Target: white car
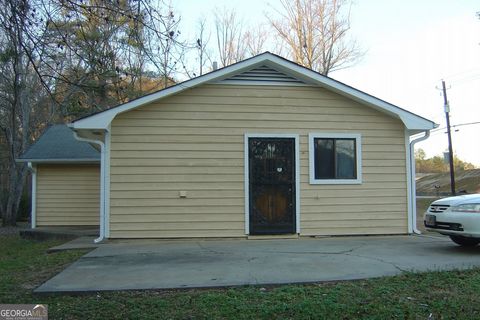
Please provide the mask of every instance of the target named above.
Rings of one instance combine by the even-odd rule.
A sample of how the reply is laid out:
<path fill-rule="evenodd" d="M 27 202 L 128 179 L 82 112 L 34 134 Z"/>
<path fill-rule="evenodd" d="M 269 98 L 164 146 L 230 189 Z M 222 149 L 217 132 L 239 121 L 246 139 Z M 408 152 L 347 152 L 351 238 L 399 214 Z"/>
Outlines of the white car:
<path fill-rule="evenodd" d="M 457 244 L 463 246 L 475 246 L 480 243 L 480 194 L 465 195 L 450 197 L 434 201 L 429 207 L 425 213 L 424 218 L 424 223 L 427 230 L 437 232 L 441 234 L 450 236 L 451 240 Z"/>

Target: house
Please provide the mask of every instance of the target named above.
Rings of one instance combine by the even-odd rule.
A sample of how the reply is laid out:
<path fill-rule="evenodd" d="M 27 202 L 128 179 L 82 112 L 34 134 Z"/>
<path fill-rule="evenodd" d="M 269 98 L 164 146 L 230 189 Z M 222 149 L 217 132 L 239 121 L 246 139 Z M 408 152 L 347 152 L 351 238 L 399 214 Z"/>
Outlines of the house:
<path fill-rule="evenodd" d="M 239 237 L 270 235 L 320 236 L 325 235 L 400 234 L 416 232 L 413 144 L 428 137 L 436 123 L 268 52 L 76 121 L 69 125 L 77 140 L 90 143 L 100 150 L 100 240 L 104 238 L 158 238 Z M 57 180 L 64 176 L 75 187 L 79 175 L 72 177 L 74 172 L 85 169 L 85 163 L 68 162 L 62 170 L 49 166 Z M 37 219 L 41 217 L 42 165 L 37 164 Z M 72 212 L 83 207 L 82 203 L 70 201 Z M 50 223 L 64 223 L 51 214 Z M 414 140 L 411 136 L 424 132 L 423 137 Z"/>

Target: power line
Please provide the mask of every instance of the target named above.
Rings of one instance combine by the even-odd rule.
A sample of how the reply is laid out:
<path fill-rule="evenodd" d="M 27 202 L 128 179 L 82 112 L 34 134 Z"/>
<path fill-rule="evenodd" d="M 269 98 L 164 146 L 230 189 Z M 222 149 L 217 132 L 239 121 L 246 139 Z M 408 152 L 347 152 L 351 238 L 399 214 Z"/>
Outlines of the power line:
<path fill-rule="evenodd" d="M 464 126 L 480 124 L 480 121 L 478 121 L 476 122 L 463 123 L 459 124 L 451 125 L 451 128 L 459 127 Z M 448 127 L 440 127 L 442 128 L 437 128 L 430 131 L 431 133 L 442 130 L 444 130 Z"/>
<path fill-rule="evenodd" d="M 479 74 L 478 73 L 480 70 L 480 68 L 473 68 L 475 69 L 471 69 L 465 70 L 448 75 L 443 78 L 446 79 L 450 80 L 450 83 L 452 80 L 450 79 L 460 77 L 465 77 L 465 75 L 466 73 L 468 77 L 469 75 L 467 74 L 475 73 Z"/>
<path fill-rule="evenodd" d="M 455 84 L 455 86 L 456 86 L 477 80 L 478 79 L 480 79 L 480 74 L 473 74 L 475 75 L 466 76 L 456 80 L 451 80 L 450 82 Z"/>
<path fill-rule="evenodd" d="M 476 122 L 464 123 L 453 125 L 451 125 L 451 128 L 459 127 L 464 126 L 472 125 L 476 125 L 480 124 L 480 121 Z M 447 129 L 445 128 L 447 127 L 440 127 L 442 128 L 438 128 L 430 130 L 431 133 L 433 134 L 442 133 L 439 131 Z M 419 133 L 412 136 L 413 137 L 419 136 L 424 134 L 423 133 Z"/>

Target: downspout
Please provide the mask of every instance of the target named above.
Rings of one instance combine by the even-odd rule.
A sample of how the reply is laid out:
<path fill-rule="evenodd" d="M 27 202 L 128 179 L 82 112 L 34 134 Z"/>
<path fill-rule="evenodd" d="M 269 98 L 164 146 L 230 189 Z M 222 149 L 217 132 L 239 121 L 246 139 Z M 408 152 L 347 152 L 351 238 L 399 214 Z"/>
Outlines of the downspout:
<path fill-rule="evenodd" d="M 409 145 L 410 147 L 410 165 L 411 185 L 410 189 L 411 195 L 410 193 L 411 200 L 410 202 L 411 206 L 410 210 L 411 214 L 412 228 L 413 233 L 418 234 L 422 234 L 417 228 L 417 223 L 416 200 L 416 193 L 415 168 L 415 164 L 414 145 L 419 142 L 423 141 L 429 138 L 430 134 L 430 130 L 426 130 L 424 136 L 418 138 L 411 141 Z"/>
<path fill-rule="evenodd" d="M 73 130 L 74 136 L 77 140 L 95 144 L 99 145 L 101 149 L 101 154 L 100 177 L 100 210 L 99 237 L 94 240 L 95 244 L 101 242 L 105 237 L 105 178 L 105 145 L 103 141 L 84 138 L 79 136 L 77 132 Z"/>
<path fill-rule="evenodd" d="M 37 179 L 37 173 L 36 166 L 32 165 L 32 162 L 28 162 L 28 169 L 32 172 L 31 189 L 32 187 L 31 194 L 31 228 L 34 229 L 36 228 L 36 199 Z"/>

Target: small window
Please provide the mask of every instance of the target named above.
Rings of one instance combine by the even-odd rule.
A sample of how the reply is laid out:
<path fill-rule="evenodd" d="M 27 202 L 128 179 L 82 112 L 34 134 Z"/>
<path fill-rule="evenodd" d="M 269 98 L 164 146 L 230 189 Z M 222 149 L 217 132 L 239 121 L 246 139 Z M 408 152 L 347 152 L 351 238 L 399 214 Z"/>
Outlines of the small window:
<path fill-rule="evenodd" d="M 356 184 L 361 183 L 361 167 L 360 163 L 361 155 L 360 149 L 361 147 L 359 134 L 309 134 L 310 174 L 310 184 Z"/>

